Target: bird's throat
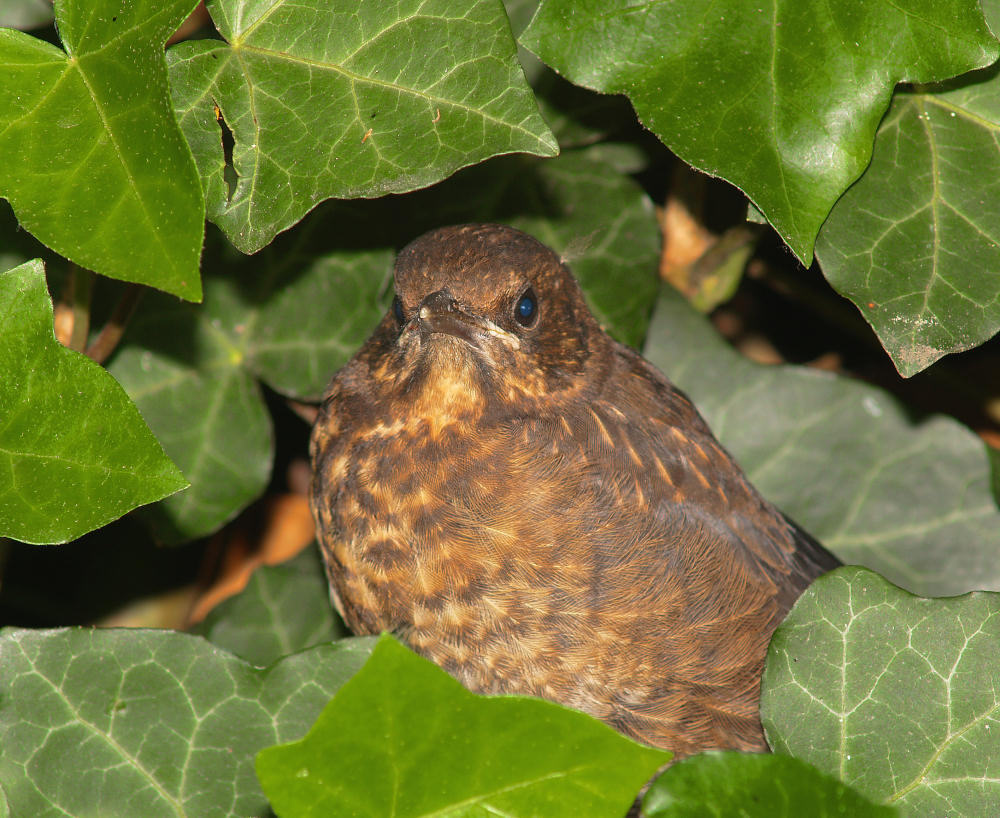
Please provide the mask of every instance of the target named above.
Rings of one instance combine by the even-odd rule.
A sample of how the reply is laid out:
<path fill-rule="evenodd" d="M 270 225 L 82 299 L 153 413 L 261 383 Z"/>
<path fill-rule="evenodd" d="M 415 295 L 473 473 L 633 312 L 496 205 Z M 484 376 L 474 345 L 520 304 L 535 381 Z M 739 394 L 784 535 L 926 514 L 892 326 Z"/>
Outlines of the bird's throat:
<path fill-rule="evenodd" d="M 415 414 L 433 420 L 433 425 L 440 426 L 479 415 L 482 411 L 484 400 L 482 379 L 475 353 L 464 341 L 448 336 L 437 336 L 431 340 L 425 352 L 423 375 L 413 406 Z"/>

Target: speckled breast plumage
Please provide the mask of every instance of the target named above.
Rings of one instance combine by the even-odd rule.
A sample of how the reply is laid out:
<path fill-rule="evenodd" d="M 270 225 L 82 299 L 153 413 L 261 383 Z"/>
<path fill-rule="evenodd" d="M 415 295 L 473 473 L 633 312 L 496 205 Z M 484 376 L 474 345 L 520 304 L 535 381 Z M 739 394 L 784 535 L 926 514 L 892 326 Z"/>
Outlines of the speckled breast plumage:
<path fill-rule="evenodd" d="M 685 754 L 706 748 L 766 749 L 756 711 L 760 672 L 771 632 L 810 580 L 837 562 L 757 493 L 713 436 L 688 400 L 637 354 L 611 340 L 595 323 L 568 271 L 550 251 L 522 233 L 490 224 L 439 230 L 406 248 L 396 265 L 398 305 L 387 314 L 369 341 L 332 381 L 313 434 L 314 478 L 311 499 L 336 605 L 349 626 L 360 634 L 391 630 L 475 691 L 534 694 L 582 709 L 640 740 Z M 531 324 L 523 324 L 526 298 L 532 305 Z"/>

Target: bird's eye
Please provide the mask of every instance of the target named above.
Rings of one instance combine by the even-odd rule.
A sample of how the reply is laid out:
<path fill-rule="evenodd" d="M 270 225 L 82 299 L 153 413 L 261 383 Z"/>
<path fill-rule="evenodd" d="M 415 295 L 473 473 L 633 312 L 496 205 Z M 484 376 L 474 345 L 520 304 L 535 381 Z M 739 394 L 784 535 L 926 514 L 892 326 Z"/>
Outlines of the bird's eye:
<path fill-rule="evenodd" d="M 393 298 L 392 306 L 393 312 L 397 322 L 401 325 L 405 323 L 405 316 L 400 298 L 397 296 Z"/>
<path fill-rule="evenodd" d="M 516 303 L 514 309 L 514 317 L 517 322 L 525 327 L 531 326 L 534 322 L 537 312 L 537 300 L 533 289 L 529 287 L 522 294 Z"/>

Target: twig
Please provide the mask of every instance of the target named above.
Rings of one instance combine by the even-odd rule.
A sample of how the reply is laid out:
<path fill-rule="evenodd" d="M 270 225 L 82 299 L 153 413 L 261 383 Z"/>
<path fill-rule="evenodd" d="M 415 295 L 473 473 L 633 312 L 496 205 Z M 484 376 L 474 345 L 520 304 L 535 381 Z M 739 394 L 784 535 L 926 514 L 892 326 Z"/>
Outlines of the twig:
<path fill-rule="evenodd" d="M 90 311 L 93 280 L 93 273 L 72 263 L 69 274 L 72 280 L 72 327 L 68 345 L 70 349 L 81 352 L 85 349 L 89 332 Z"/>
<path fill-rule="evenodd" d="M 309 425 L 313 425 L 315 423 L 319 410 L 318 406 L 287 399 L 286 402 L 289 408 Z"/>
<path fill-rule="evenodd" d="M 97 363 L 103 363 L 110 356 L 117 346 L 123 335 L 128 322 L 145 289 L 141 284 L 129 283 L 115 307 L 111 316 L 91 345 L 86 350 L 86 355 Z"/>

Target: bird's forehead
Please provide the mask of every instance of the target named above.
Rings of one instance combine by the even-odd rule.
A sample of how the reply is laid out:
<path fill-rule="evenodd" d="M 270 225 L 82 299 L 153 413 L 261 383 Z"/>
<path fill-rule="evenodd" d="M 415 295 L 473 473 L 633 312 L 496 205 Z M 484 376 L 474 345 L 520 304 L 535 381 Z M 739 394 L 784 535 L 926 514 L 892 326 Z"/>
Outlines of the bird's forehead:
<path fill-rule="evenodd" d="M 447 288 L 456 299 L 471 305 L 488 304 L 528 282 L 537 282 L 554 274 L 560 267 L 560 262 L 553 252 L 532 237 L 509 227 L 485 224 L 442 228 L 423 235 L 402 250 L 397 259 L 395 271 L 397 294 L 408 303 L 418 302 L 430 293 Z"/>

